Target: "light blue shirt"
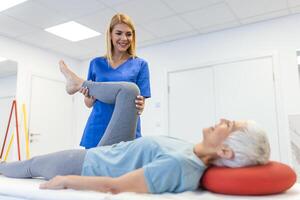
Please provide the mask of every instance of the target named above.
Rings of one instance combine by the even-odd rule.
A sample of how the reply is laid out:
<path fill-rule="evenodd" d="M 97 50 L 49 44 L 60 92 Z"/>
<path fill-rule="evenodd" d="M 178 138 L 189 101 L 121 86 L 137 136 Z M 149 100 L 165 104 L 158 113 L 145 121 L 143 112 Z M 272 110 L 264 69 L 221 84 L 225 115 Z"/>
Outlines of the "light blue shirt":
<path fill-rule="evenodd" d="M 151 97 L 150 84 L 150 78 L 149 74 L 148 63 L 144 60 L 138 57 L 134 58 L 130 58 L 126 61 L 116 68 L 112 68 L 109 64 L 106 58 L 102 57 L 97 57 L 90 62 L 87 80 L 98 82 L 112 82 L 121 81 L 132 82 L 136 84 L 139 88 L 142 96 L 146 98 Z M 87 121 L 80 144 L 82 146 L 88 149 L 89 148 L 96 147 L 99 142 L 103 136 L 106 129 L 111 118 L 114 109 L 114 105 L 104 103 L 96 99 L 92 111 Z M 140 118 L 138 118 L 136 133 L 136 138 L 141 137 L 141 131 Z"/>
<path fill-rule="evenodd" d="M 133 141 L 123 142 L 109 146 L 104 146 L 93 148 L 88 150 L 83 164 L 82 175 L 85 176 L 102 176 L 117 177 L 140 168 L 144 168 L 144 174 L 147 186 L 150 193 L 176 192 L 181 192 L 189 190 L 196 190 L 199 186 L 199 181 L 206 168 L 205 164 L 193 153 L 193 144 L 174 138 L 162 136 L 157 136 L 155 137 L 147 137 L 139 138 Z"/>

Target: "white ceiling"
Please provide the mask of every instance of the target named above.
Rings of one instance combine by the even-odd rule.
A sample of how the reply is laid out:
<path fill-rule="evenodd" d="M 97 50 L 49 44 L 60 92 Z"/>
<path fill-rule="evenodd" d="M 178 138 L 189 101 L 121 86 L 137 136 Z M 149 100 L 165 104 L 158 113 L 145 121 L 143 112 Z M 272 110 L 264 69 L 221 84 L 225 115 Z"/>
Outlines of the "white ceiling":
<path fill-rule="evenodd" d="M 135 23 L 137 30 L 138 48 L 191 36 L 235 27 L 297 13 L 300 13 L 300 0 L 28 0 L 28 1 L 0 13 L 0 35 L 15 39 L 44 49 L 64 54 L 79 60 L 84 60 L 96 56 L 103 55 L 105 46 L 104 42 L 106 26 L 112 15 L 118 12 L 123 12 L 131 16 Z M 44 31 L 44 28 L 66 22 L 71 20 L 81 23 L 103 34 L 99 36 L 78 42 L 71 42 L 53 35 Z"/>

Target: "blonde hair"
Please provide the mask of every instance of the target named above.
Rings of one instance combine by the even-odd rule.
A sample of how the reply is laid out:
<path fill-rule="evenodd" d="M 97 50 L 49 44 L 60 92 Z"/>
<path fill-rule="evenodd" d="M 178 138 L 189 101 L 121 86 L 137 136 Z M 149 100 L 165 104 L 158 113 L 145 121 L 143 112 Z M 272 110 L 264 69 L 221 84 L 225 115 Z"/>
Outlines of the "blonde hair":
<path fill-rule="evenodd" d="M 270 155 L 270 145 L 267 136 L 265 132 L 256 122 L 252 121 L 247 121 L 246 127 L 240 130 L 233 132 L 224 142 L 224 144 L 231 148 L 234 153 L 234 158 L 230 159 L 220 158 L 215 160 L 212 164 L 218 166 L 225 166 L 234 168 L 236 167 L 240 167 L 256 165 L 261 165 L 265 164 L 269 161 Z"/>
<path fill-rule="evenodd" d="M 111 64 L 112 60 L 113 46 L 111 39 L 111 34 L 115 25 L 119 24 L 123 24 L 121 23 L 128 25 L 132 31 L 132 39 L 131 44 L 127 51 L 127 52 L 130 56 L 131 57 L 136 57 L 136 31 L 133 22 L 129 16 L 125 14 L 119 13 L 117 13 L 112 17 L 106 32 L 106 54 L 105 56 Z"/>

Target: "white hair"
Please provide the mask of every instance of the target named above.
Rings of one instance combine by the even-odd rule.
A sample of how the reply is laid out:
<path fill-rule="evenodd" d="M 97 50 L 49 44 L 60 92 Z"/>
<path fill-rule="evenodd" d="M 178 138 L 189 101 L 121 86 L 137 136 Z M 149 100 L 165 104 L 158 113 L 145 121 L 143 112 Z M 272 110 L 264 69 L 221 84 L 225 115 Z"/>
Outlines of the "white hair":
<path fill-rule="evenodd" d="M 240 167 L 265 164 L 268 162 L 270 155 L 270 147 L 267 136 L 264 130 L 257 125 L 254 121 L 246 121 L 246 127 L 232 133 L 223 143 L 233 150 L 234 154 L 234 158 L 230 159 L 221 158 L 214 160 L 212 164 L 218 166 L 225 166 L 234 168 L 235 167 Z"/>

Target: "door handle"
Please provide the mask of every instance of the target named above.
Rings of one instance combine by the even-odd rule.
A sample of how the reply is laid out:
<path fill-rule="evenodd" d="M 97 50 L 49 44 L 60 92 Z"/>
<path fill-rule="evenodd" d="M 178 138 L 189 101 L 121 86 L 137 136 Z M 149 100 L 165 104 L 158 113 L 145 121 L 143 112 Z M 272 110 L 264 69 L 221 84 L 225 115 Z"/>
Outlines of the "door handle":
<path fill-rule="evenodd" d="M 30 139 L 29 143 L 30 141 L 30 143 L 37 142 L 39 141 L 36 139 Z"/>
<path fill-rule="evenodd" d="M 30 135 L 31 137 L 36 136 L 40 136 L 42 134 L 38 133 L 30 133 Z"/>

